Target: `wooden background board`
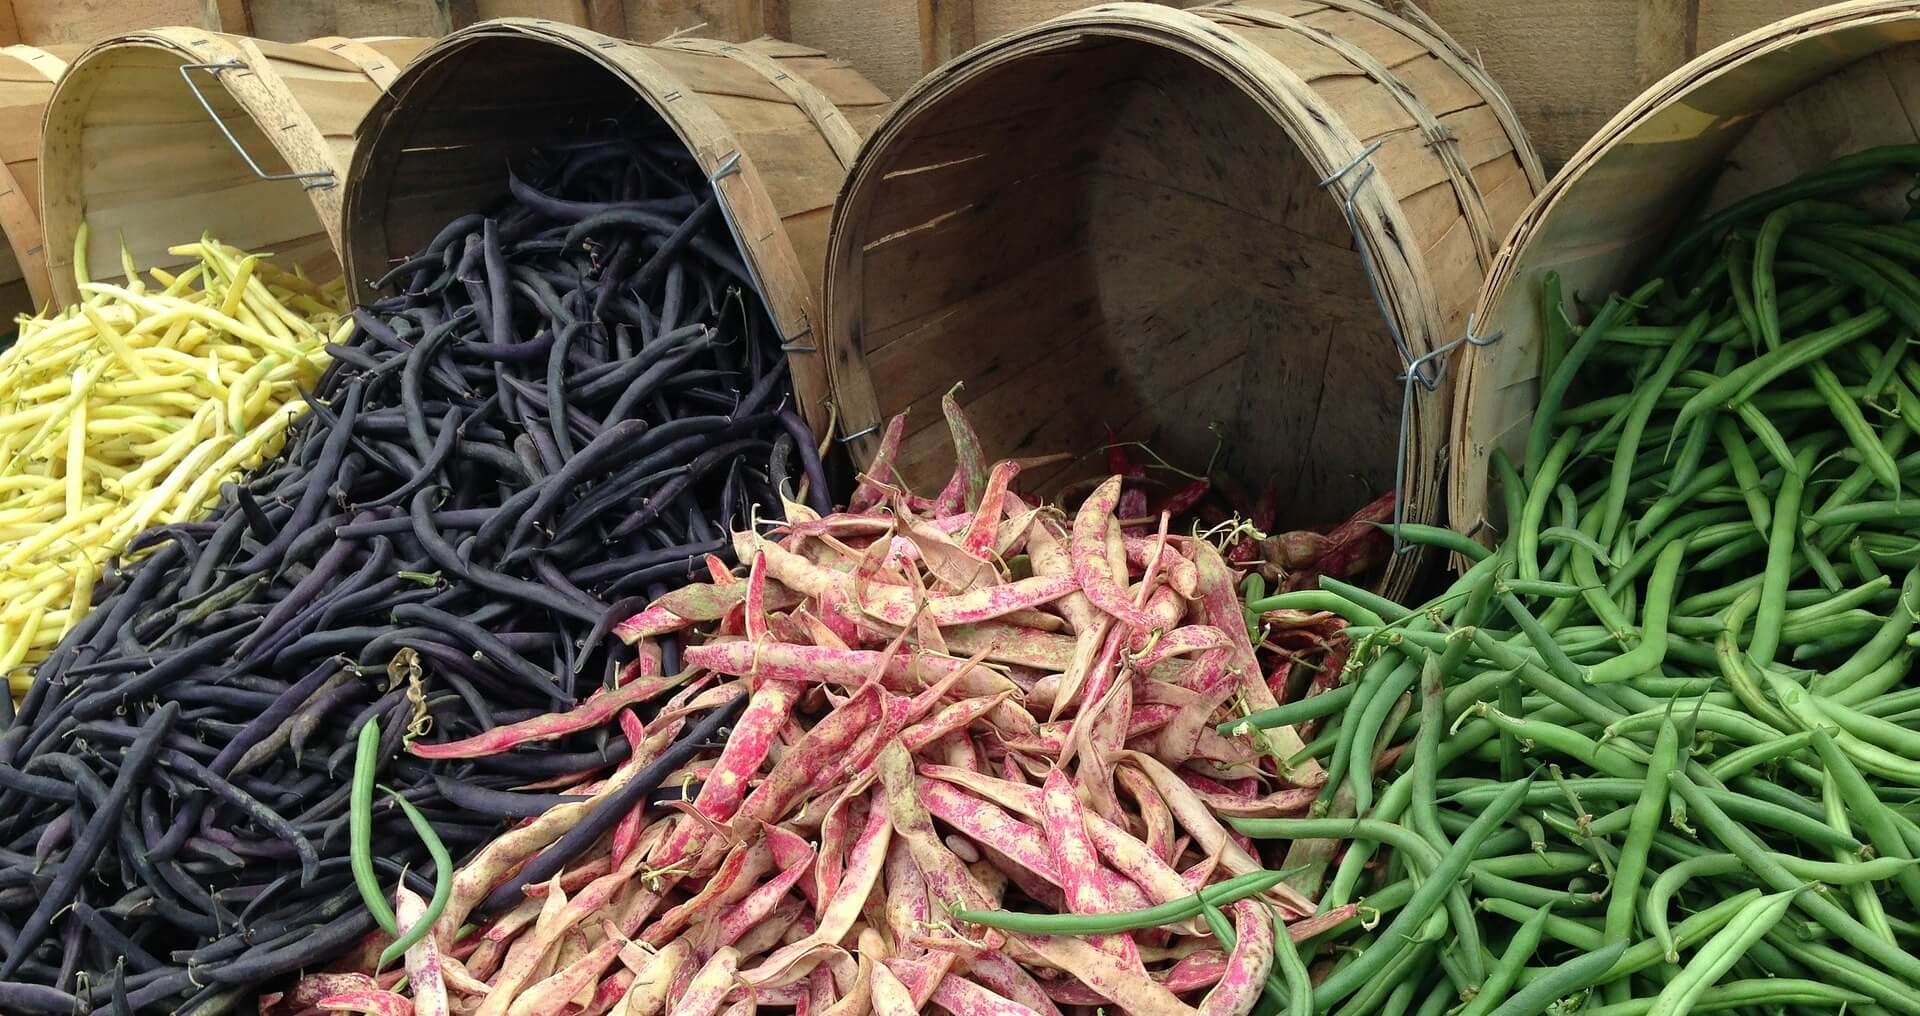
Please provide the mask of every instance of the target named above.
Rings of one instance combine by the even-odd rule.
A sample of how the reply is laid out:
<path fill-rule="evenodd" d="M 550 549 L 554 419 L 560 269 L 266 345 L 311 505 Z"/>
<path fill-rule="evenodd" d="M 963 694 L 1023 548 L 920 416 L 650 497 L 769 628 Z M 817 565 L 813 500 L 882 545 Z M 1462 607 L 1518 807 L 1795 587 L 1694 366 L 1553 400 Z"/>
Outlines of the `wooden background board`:
<path fill-rule="evenodd" d="M 768 34 L 813 46 L 847 60 L 875 85 L 892 96 L 904 93 L 927 69 L 974 44 L 1087 5 L 1086 0 L 0 0 L 0 44 L 86 43 L 135 28 L 179 23 L 288 42 L 326 35 L 438 35 L 481 19 L 506 16 L 544 17 L 643 42 L 698 28 L 701 36 L 738 41 Z M 1822 0 L 1420 0 L 1417 4 L 1475 55 L 1504 89 L 1549 169 L 1557 168 L 1597 128 L 1649 84 L 1699 53 L 1778 19 L 1823 6 Z M 1195 6 L 1193 0 L 1161 0 L 1173 6 Z M 1380 0 L 1389 7 L 1408 6 L 1407 0 Z"/>
<path fill-rule="evenodd" d="M 1538 398 L 1539 287 L 1547 271 L 1560 275 L 1566 293 L 1601 294 L 1622 289 L 1678 224 L 1842 155 L 1881 144 L 1914 143 L 1917 127 L 1908 113 L 1920 99 L 1920 0 L 1860 0 L 1821 8 L 1719 51 L 1651 89 L 1603 127 L 1519 220 L 1480 297 L 1475 316 L 1485 331 L 1505 336 L 1497 343 L 1468 350 L 1456 368 L 1459 389 L 1452 428 L 1450 523 L 1464 532 L 1497 529 L 1504 520 L 1497 499 L 1488 497 L 1490 456 L 1496 447 L 1513 454 L 1523 445 Z M 1904 208 L 1904 186 L 1896 186 L 1882 213 Z"/>
<path fill-rule="evenodd" d="M 1549 169 L 1556 169 L 1607 120 L 1645 88 L 1700 53 L 1782 18 L 1828 5 L 1827 0 L 1529 0 L 1423 0 L 1421 5 L 1480 61 L 1508 95 Z"/>

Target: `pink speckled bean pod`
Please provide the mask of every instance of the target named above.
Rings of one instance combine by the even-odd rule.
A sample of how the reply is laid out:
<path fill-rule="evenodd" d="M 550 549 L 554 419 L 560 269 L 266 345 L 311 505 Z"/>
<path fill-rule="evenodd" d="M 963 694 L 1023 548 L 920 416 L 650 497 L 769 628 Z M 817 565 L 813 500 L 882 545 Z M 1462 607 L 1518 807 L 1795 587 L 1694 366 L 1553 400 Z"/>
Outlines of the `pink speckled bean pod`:
<path fill-rule="evenodd" d="M 1117 904 L 1115 883 L 1119 880 L 1101 862 L 1098 851 L 1087 832 L 1085 815 L 1072 785 L 1061 771 L 1056 769 L 1048 773 L 1042 788 L 1041 812 L 1042 826 L 1054 869 L 1060 877 L 1069 912 L 1084 914 L 1112 913 L 1124 909 Z M 1089 936 L 1089 942 L 1095 947 L 1114 956 L 1129 969 L 1137 968 L 1141 976 L 1146 976 L 1136 944 L 1127 934 Z"/>
<path fill-rule="evenodd" d="M 617 938 L 609 938 L 532 986 L 515 1001 L 509 1010 L 509 1016 L 561 1016 L 568 1008 L 571 1000 L 585 988 L 596 983 L 601 974 L 614 962 L 624 943 Z"/>
<path fill-rule="evenodd" d="M 956 1016 L 1039 1016 L 1039 1012 L 1033 1008 L 1002 996 L 962 976 L 948 975 L 935 989 L 930 1000 Z"/>
<path fill-rule="evenodd" d="M 314 1008 L 327 1012 L 360 1013 L 372 1016 L 414 1016 L 414 1004 L 404 996 L 389 991 L 373 990 L 350 992 L 332 995 L 318 1000 Z"/>
<path fill-rule="evenodd" d="M 907 420 L 905 413 L 894 416 L 888 421 L 875 456 L 861 475 L 859 484 L 849 499 L 847 511 L 856 513 L 869 510 L 885 501 L 889 492 L 904 487 L 893 466 L 898 453 Z"/>
<path fill-rule="evenodd" d="M 739 953 L 730 947 L 720 947 L 690 981 L 682 994 L 670 998 L 672 1016 L 712 1016 L 720 1010 L 727 996 L 735 987 L 734 978 L 738 969 Z"/>
<path fill-rule="evenodd" d="M 440 743 L 412 742 L 407 749 L 417 757 L 432 759 L 459 759 L 483 757 L 504 753 L 520 746 L 547 741 L 603 725 L 614 718 L 621 710 L 650 700 L 682 683 L 684 675 L 642 678 L 612 690 L 600 689 L 568 712 L 548 714 L 493 728 L 470 738 Z"/>
<path fill-rule="evenodd" d="M 1132 1013 L 1152 1013 L 1156 1016 L 1197 1016 L 1197 1011 L 1181 1001 L 1166 988 L 1141 972 L 1136 972 L 1108 953 L 1097 948 L 1086 939 L 1060 936 L 1008 936 L 1008 948 L 1018 960 L 1023 954 L 1034 956 L 1066 972 L 1122 1010 Z"/>
<path fill-rule="evenodd" d="M 1252 1011 L 1264 988 L 1264 983 L 1274 961 L 1275 938 L 1272 921 L 1263 907 L 1253 899 L 1243 899 L 1233 904 L 1232 911 L 1237 941 L 1218 984 L 1205 996 L 1198 1010 L 1205 1016 L 1244 1016 Z"/>
<path fill-rule="evenodd" d="M 1067 549 L 1073 566 L 1073 575 L 1088 598 L 1097 608 L 1130 627 L 1149 629 L 1153 627 L 1153 619 L 1128 596 L 1124 574 L 1116 575 L 1107 547 L 1110 530 L 1117 535 L 1117 523 L 1113 515 L 1121 487 L 1121 478 L 1117 475 L 1100 484 L 1081 506 L 1074 519 Z"/>

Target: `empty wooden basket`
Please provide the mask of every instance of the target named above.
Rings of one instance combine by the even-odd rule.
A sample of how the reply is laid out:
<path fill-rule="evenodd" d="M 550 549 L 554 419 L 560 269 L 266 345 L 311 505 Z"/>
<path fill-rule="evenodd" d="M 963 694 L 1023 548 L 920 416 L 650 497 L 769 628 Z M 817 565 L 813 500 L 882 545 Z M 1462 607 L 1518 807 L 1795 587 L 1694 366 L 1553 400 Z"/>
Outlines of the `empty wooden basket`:
<path fill-rule="evenodd" d="M 40 183 L 41 121 L 54 85 L 80 47 L 49 47 L 9 46 L 0 49 L 0 227 L 7 243 L 0 247 L 0 331 L 10 330 L 13 317 L 46 305 L 51 298 L 40 218 Z"/>
<path fill-rule="evenodd" d="M 224 242 L 271 253 L 324 279 L 339 274 L 338 244 L 342 185 L 358 121 L 396 69 L 427 43 L 417 39 L 319 40 L 303 44 L 281 44 L 188 28 L 161 28 L 120 36 L 95 45 L 75 59 L 48 102 L 43 168 L 43 203 L 50 273 L 57 298 L 71 301 L 76 291 L 72 268 L 75 237 L 86 222 L 89 265 L 118 267 L 122 242 L 140 269 L 179 263 L 166 249 L 210 233 Z"/>
<path fill-rule="evenodd" d="M 1205 467 L 1219 442 L 1226 470 L 1251 488 L 1278 483 L 1284 524 L 1334 521 L 1393 486 L 1404 363 L 1463 335 L 1467 311 L 1500 240 L 1543 179 L 1539 166 L 1498 89 L 1432 24 L 1363 0 L 1240 0 L 1183 11 L 1145 3 L 1106 3 L 999 38 L 940 68 L 902 99 L 863 150 L 835 212 L 828 266 L 829 345 L 841 423 L 862 460 L 888 416 L 912 410 L 901 458 L 909 484 L 937 488 L 952 466 L 937 400 L 957 382 L 991 456 L 1075 452 L 1078 462 L 1029 479 L 1064 483 L 1098 470 L 1108 429 L 1192 470 Z M 1445 414 L 1440 393 L 1414 397 L 1404 499 L 1410 518 L 1429 517 L 1438 499 Z M 1411 569 L 1399 561 L 1386 584 L 1403 584 Z"/>
<path fill-rule="evenodd" d="M 796 396 L 810 425 L 825 428 L 826 371 L 817 349 L 818 290 L 830 205 L 859 144 L 886 104 L 886 97 L 844 63 L 811 48 L 769 39 L 733 44 L 683 37 L 656 44 L 625 42 L 579 27 L 545 20 L 509 18 L 478 24 L 451 34 L 417 58 L 370 115 L 354 163 L 347 199 L 350 274 L 361 300 L 373 298 L 371 282 L 396 261 L 420 249 L 448 220 L 483 209 L 506 194 L 508 164 L 533 149 L 618 123 L 649 131 L 665 123 L 716 181 L 774 321 L 790 346 Z"/>
<path fill-rule="evenodd" d="M 1703 54 L 1640 95 L 1574 156 L 1521 218 L 1486 285 L 1477 314 L 1483 330 L 1503 333 L 1499 342 L 1466 352 L 1456 401 L 1449 508 L 1453 527 L 1479 535 L 1503 526 L 1488 490 L 1489 458 L 1498 446 L 1517 456 L 1523 448 L 1539 393 L 1540 287 L 1546 272 L 1558 271 L 1565 291 L 1595 302 L 1629 283 L 1672 232 L 1703 214 L 1854 151 L 1885 144 L 1913 144 L 1920 134 L 1907 112 L 1920 104 L 1920 1 L 1873 0 L 1835 5 L 1778 22 Z M 1888 196 L 1904 211 L 1905 186 Z"/>

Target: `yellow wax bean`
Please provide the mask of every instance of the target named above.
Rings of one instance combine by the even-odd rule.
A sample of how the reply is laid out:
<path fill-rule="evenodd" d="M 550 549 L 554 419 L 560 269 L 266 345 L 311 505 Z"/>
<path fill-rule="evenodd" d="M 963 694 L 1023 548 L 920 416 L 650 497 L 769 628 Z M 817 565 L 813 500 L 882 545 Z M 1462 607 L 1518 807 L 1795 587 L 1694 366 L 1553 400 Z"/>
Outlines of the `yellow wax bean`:
<path fill-rule="evenodd" d="M 181 311 L 190 317 L 212 327 L 222 329 L 235 337 L 260 348 L 290 358 L 300 355 L 297 348 L 261 330 L 222 314 L 216 309 L 165 295 L 134 294 L 121 287 L 95 283 L 87 287 L 91 291 L 120 297 L 137 306 L 156 314 L 171 310 Z"/>
<path fill-rule="evenodd" d="M 156 393 L 193 390 L 199 379 L 183 374 L 166 374 L 138 380 L 105 382 L 98 385 L 96 391 L 100 397 L 110 399 L 127 398 Z M 161 369 L 172 368 L 172 364 L 160 364 Z M 154 361 L 160 358 L 151 357 Z"/>
<path fill-rule="evenodd" d="M 80 307 L 82 313 L 94 327 L 98 338 L 110 349 L 118 362 L 139 377 L 153 377 L 152 371 L 135 353 L 128 345 L 127 341 L 113 325 L 91 305 L 83 303 Z"/>
<path fill-rule="evenodd" d="M 14 347 L 0 354 L 0 671 L 21 691 L 27 667 L 45 658 L 68 629 L 88 614 L 101 571 L 148 525 L 195 519 L 216 499 L 222 483 L 280 453 L 290 424 L 305 408 L 298 391 L 314 382 L 329 362 L 325 343 L 351 335 L 343 279 L 318 284 L 252 253 L 204 239 L 175 249 L 193 260 L 181 270 L 139 273 L 124 249 L 119 260 L 125 281 L 93 281 L 81 246 L 76 264 L 83 300 L 66 311 L 21 318 Z"/>
<path fill-rule="evenodd" d="M 106 517 L 112 510 L 113 505 L 97 502 L 83 507 L 80 511 L 67 514 L 51 524 L 41 526 L 32 536 L 15 544 L 4 555 L 0 555 L 0 568 L 15 566 L 54 543 L 64 536 L 92 522 Z"/>
<path fill-rule="evenodd" d="M 247 283 L 253 276 L 257 264 L 260 259 L 260 255 L 249 255 L 241 260 L 230 283 L 221 311 L 231 317 L 236 313 L 244 296 Z"/>
<path fill-rule="evenodd" d="M 171 437 L 145 462 L 125 476 L 121 482 L 122 497 L 134 497 L 139 492 L 128 487 L 143 488 L 155 477 L 170 469 L 203 440 L 215 407 L 213 403 L 207 403 L 186 428 Z"/>
<path fill-rule="evenodd" d="M 0 625 L 0 643 L 5 647 L 0 649 L 0 673 L 6 674 L 10 684 L 15 678 L 15 672 L 21 669 L 32 646 L 33 634 L 38 631 L 45 614 L 44 607 L 31 614 L 19 624 Z"/>
<path fill-rule="evenodd" d="M 128 287 L 136 291 L 144 291 L 145 287 L 133 262 L 130 250 L 125 245 L 123 240 L 120 255 L 123 271 Z"/>
<path fill-rule="evenodd" d="M 36 617 L 43 616 L 51 602 L 62 594 L 62 590 L 56 586 L 47 586 L 29 599 L 12 601 L 0 613 L 0 623 L 20 624 Z"/>
<path fill-rule="evenodd" d="M 117 481 L 126 474 L 128 470 L 106 462 L 93 459 L 88 459 L 86 466 L 87 473 L 92 476 L 97 477 L 104 481 L 109 480 Z"/>
<path fill-rule="evenodd" d="M 73 590 L 69 603 L 68 616 L 76 618 L 84 617 L 91 608 L 95 583 L 98 577 L 99 565 L 83 552 L 77 563 L 73 579 Z M 42 617 L 43 625 L 46 619 Z"/>
<path fill-rule="evenodd" d="M 226 396 L 228 426 L 236 435 L 246 431 L 246 421 L 251 418 L 248 409 L 249 397 L 257 387 L 263 387 L 264 377 L 280 364 L 277 359 L 271 356 L 257 363 L 229 389 Z"/>
<path fill-rule="evenodd" d="M 51 504 L 39 504 L 26 508 L 14 508 L 0 509 L 0 527 L 17 528 L 24 525 L 36 529 L 40 528 L 46 522 L 59 518 L 64 512 L 64 504 L 55 503 Z"/>
<path fill-rule="evenodd" d="M 26 456 L 36 451 L 40 444 L 50 436 L 57 421 L 65 418 L 80 401 L 84 399 L 105 368 L 105 364 L 97 364 L 83 369 L 72 390 L 62 398 L 55 411 L 13 454 L 10 469 Z"/>
<path fill-rule="evenodd" d="M 141 494 L 132 507 L 120 520 L 110 539 L 115 546 L 122 546 L 140 531 L 178 495 L 179 490 L 187 484 L 190 477 L 202 477 L 210 464 L 223 449 L 219 439 L 209 439 L 197 445 L 159 485 Z"/>
<path fill-rule="evenodd" d="M 251 456 L 265 456 L 277 453 L 280 442 L 291 423 L 306 411 L 306 404 L 302 402 L 287 406 L 252 429 L 227 452 L 212 469 L 198 479 L 181 499 L 181 503 L 190 506 L 203 504 L 211 498 L 226 475 L 239 468 Z"/>
<path fill-rule="evenodd" d="M 84 482 L 86 471 L 86 403 L 82 402 L 75 409 L 74 417 L 67 423 L 68 437 L 66 453 L 66 508 L 70 518 L 82 513 L 84 498 Z"/>
<path fill-rule="evenodd" d="M 90 435 L 101 437 L 129 435 L 138 435 L 162 438 L 170 436 L 178 431 L 182 425 L 175 418 L 149 414 L 116 414 L 105 411 L 114 407 L 97 407 L 92 410 L 86 428 Z"/>

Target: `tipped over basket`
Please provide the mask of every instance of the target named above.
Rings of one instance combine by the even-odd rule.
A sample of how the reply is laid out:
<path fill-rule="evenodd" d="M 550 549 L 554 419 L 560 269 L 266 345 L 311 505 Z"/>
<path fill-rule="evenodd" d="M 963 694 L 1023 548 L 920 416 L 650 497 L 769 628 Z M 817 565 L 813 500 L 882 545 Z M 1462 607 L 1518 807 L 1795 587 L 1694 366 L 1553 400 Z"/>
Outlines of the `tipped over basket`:
<path fill-rule="evenodd" d="M 1251 488 L 1277 483 L 1283 528 L 1337 519 L 1395 485 L 1405 365 L 1461 335 L 1473 296 L 1500 240 L 1544 177 L 1503 96 L 1475 65 L 1434 27 L 1363 0 L 1237 0 L 1184 11 L 1146 3 L 1106 3 L 999 38 L 940 68 L 902 99 L 864 148 L 835 211 L 827 279 L 834 394 L 859 462 L 887 417 L 911 410 L 900 462 L 909 484 L 937 487 L 950 468 L 937 402 L 956 383 L 987 447 L 1004 456 L 1072 451 L 1080 460 L 1032 473 L 1035 484 L 1060 486 L 1096 471 L 1109 430 L 1187 468 L 1201 468 L 1221 444 L 1223 469 Z M 1429 517 L 1438 495 L 1445 413 L 1433 396 L 1412 397 L 1403 491 L 1407 517 Z M 1389 569 L 1389 589 L 1411 578 L 1408 558 Z"/>
<path fill-rule="evenodd" d="M 88 266 L 118 266 L 123 242 L 137 268 L 165 267 L 185 260 L 168 254 L 169 247 L 196 240 L 205 232 L 249 250 L 265 251 L 322 279 L 339 275 L 338 241 L 343 180 L 359 120 L 396 69 L 427 43 L 416 39 L 318 40 L 303 44 L 283 44 L 187 28 L 159 28 L 116 37 L 91 47 L 75 59 L 48 103 L 43 171 L 48 267 L 56 296 L 62 303 L 75 298 L 74 244 L 86 224 Z"/>
<path fill-rule="evenodd" d="M 818 289 L 830 205 L 862 138 L 885 107 L 886 97 L 846 64 L 812 48 L 770 39 L 735 44 L 683 37 L 652 45 L 622 41 L 571 24 L 509 17 L 456 31 L 419 56 L 370 114 L 355 158 L 347 198 L 349 276 L 360 300 L 374 297 L 372 282 L 457 216 L 485 208 L 506 191 L 508 165 L 543 145 L 567 141 L 614 124 L 644 131 L 666 125 L 713 179 L 735 237 L 787 347 L 799 409 L 815 432 L 826 433 L 826 369 L 817 351 Z"/>
<path fill-rule="evenodd" d="M 1748 34 L 1695 59 L 1643 93 L 1576 154 L 1521 219 L 1487 282 L 1476 314 L 1483 330 L 1503 333 L 1500 342 L 1466 351 L 1455 408 L 1449 505 L 1453 527 L 1479 536 L 1505 524 L 1488 489 L 1491 457 L 1496 447 L 1518 456 L 1525 443 L 1539 394 L 1540 292 L 1546 273 L 1559 272 L 1563 292 L 1594 302 L 1629 283 L 1671 236 L 1697 218 L 1853 152 L 1884 144 L 1912 144 L 1920 134 L 1907 112 L 1920 102 L 1920 4 L 1909 0 L 1862 0 L 1811 11 Z M 1905 194 L 1888 195 L 1900 208 Z"/>

